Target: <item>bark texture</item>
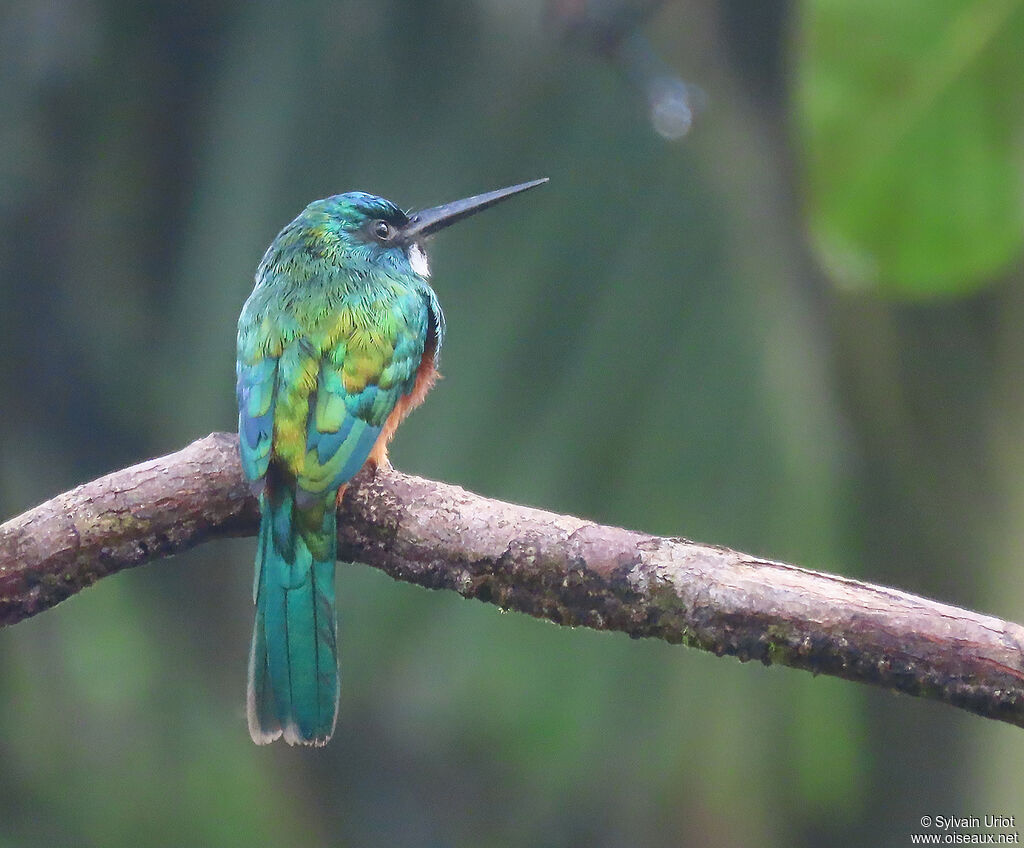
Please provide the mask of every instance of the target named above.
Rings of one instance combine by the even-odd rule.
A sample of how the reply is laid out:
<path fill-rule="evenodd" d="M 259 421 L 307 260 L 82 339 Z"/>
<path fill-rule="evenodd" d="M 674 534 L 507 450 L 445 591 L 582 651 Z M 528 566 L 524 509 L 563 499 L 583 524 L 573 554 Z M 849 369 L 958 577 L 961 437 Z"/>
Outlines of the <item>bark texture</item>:
<path fill-rule="evenodd" d="M 339 559 L 367 563 L 399 579 L 435 589 L 445 589 L 562 624 L 623 631 L 635 637 L 654 637 L 740 658 L 795 667 L 942 701 L 980 715 L 1024 726 L 1024 629 L 1020 625 L 898 591 L 678 538 L 661 538 L 484 498 L 457 487 L 387 470 L 359 475 L 347 491 L 339 512 Z M 235 435 L 213 434 L 176 453 L 119 471 L 74 489 L 0 525 L 0 626 L 11 624 L 49 608 L 108 574 L 180 551 L 217 537 L 255 535 L 259 513 L 240 472 Z"/>

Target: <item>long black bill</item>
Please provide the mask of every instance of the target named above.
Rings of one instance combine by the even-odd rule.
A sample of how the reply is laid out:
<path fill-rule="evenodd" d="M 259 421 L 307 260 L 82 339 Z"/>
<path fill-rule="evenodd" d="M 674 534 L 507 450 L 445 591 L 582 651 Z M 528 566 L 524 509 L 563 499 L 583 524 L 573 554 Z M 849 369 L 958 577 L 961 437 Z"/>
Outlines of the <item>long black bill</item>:
<path fill-rule="evenodd" d="M 429 235 L 517 194 L 534 188 L 547 182 L 549 178 L 543 178 L 459 200 L 414 213 L 406 226 L 402 228 L 402 238 L 406 241 L 412 241 Z"/>

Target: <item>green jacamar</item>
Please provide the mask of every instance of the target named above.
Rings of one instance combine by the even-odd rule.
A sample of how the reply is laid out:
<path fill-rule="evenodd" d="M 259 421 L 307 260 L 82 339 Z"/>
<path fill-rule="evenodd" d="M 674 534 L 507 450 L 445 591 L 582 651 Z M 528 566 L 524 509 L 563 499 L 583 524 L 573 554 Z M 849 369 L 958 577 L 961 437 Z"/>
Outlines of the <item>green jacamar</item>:
<path fill-rule="evenodd" d="M 248 720 L 252 740 L 263 745 L 283 735 L 288 743 L 325 745 L 335 728 L 339 693 L 335 605 L 336 507 L 348 482 L 365 464 L 387 465 L 387 445 L 401 420 L 422 401 L 434 382 L 446 322 L 431 285 L 423 239 L 446 226 L 546 181 L 536 180 L 407 215 L 391 201 L 367 193 L 351 192 L 312 202 L 271 243 L 256 271 L 255 288 L 240 312 L 237 341 L 237 389 L 241 461 L 262 511 L 253 591 L 256 612 L 249 667 Z"/>

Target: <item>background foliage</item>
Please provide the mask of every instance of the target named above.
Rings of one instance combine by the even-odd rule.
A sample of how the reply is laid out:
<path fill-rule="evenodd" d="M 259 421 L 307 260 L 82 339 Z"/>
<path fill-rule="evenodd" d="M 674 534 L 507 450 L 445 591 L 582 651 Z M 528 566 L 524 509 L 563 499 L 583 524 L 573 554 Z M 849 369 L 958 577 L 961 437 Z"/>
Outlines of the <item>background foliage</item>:
<path fill-rule="evenodd" d="M 399 467 L 499 497 L 663 534 L 684 535 L 889 584 L 1021 621 L 1024 538 L 1024 281 L 1020 259 L 1024 3 L 1004 1 L 669 3 L 642 27 L 664 59 L 709 95 L 689 137 L 670 143 L 654 134 L 638 93 L 597 53 L 559 35 L 575 4 L 484 0 L 271 3 L 15 0 L 0 11 L 0 515 L 9 516 L 84 480 L 233 425 L 233 328 L 259 256 L 276 231 L 312 198 L 359 187 L 419 207 L 546 174 L 549 186 L 441 235 L 433 246 L 434 280 L 450 321 L 443 382 L 400 433 L 392 455 Z M 339 569 L 343 687 L 339 734 L 324 752 L 252 746 L 243 719 L 253 544 L 243 539 L 107 580 L 53 612 L 0 632 L 0 845 L 50 845 L 729 846 L 906 845 L 922 814 L 1024 814 L 1024 735 L 943 707 L 786 670 L 745 667 L 685 649 L 553 625 L 394 582 L 359 565 Z"/>

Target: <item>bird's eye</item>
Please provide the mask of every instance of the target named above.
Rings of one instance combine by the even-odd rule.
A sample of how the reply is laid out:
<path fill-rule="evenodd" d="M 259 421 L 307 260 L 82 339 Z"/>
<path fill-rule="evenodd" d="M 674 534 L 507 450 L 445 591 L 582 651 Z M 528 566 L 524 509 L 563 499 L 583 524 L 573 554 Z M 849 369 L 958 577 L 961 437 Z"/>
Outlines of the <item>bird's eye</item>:
<path fill-rule="evenodd" d="M 371 230 L 375 238 L 382 242 L 387 241 L 393 236 L 393 228 L 389 223 L 383 220 L 375 220 L 371 226 Z"/>

